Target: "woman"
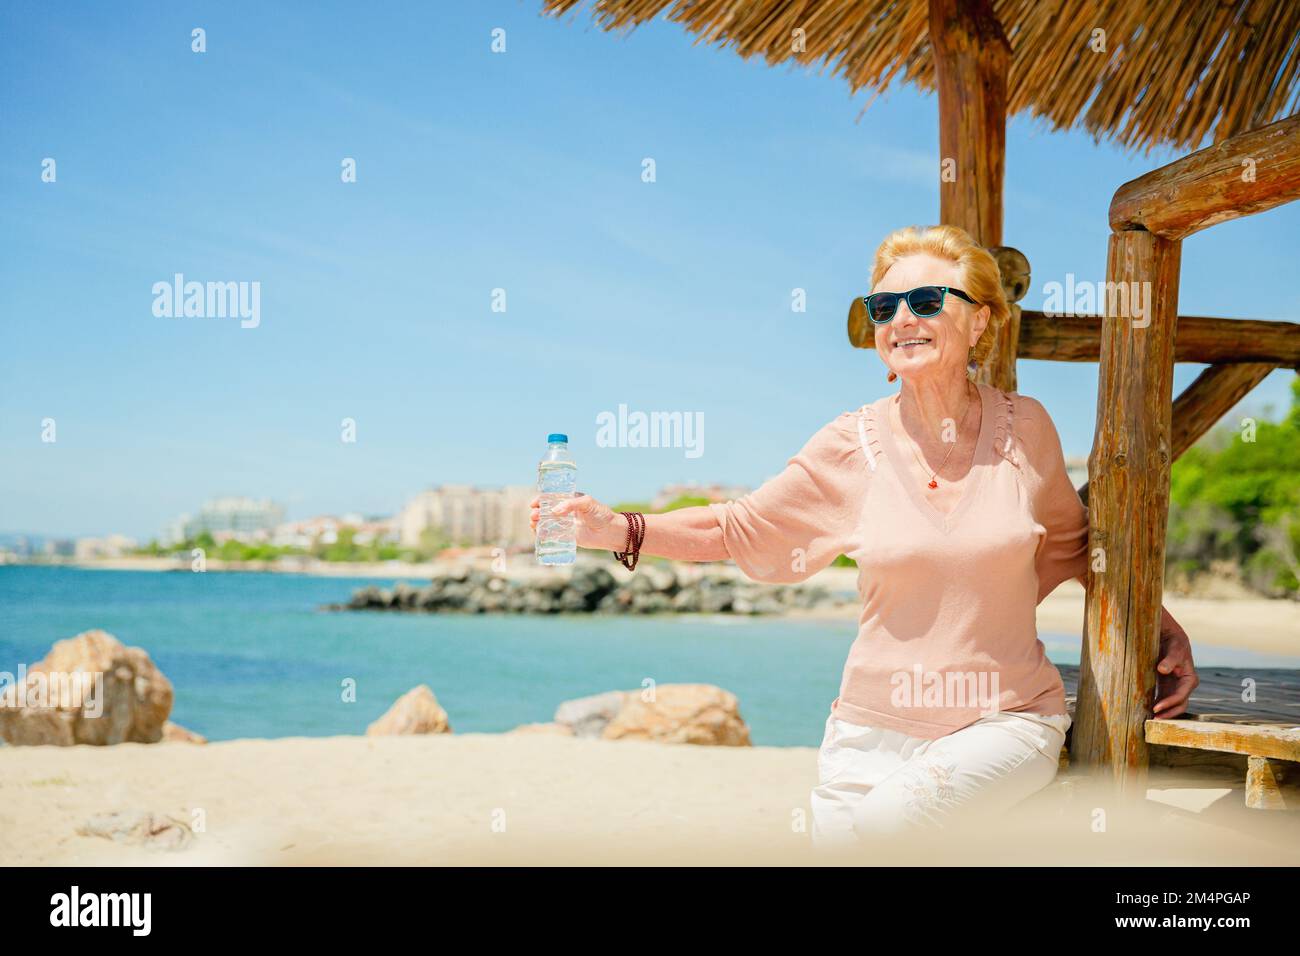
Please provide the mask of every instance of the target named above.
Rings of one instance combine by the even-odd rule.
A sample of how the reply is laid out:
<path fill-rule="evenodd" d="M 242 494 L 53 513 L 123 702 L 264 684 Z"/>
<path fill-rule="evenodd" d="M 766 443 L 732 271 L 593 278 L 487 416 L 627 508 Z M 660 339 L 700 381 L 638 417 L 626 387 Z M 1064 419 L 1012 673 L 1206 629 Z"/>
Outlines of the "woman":
<path fill-rule="evenodd" d="M 957 227 L 900 230 L 887 237 L 876 253 L 867 308 L 878 352 L 900 391 L 841 415 L 821 428 L 775 477 L 739 500 L 645 516 L 642 552 L 688 561 L 732 560 L 752 579 L 776 583 L 801 582 L 844 554 L 857 560 L 863 612 L 818 754 L 819 784 L 812 792 L 814 842 L 826 845 L 1004 811 L 1051 782 L 1069 723 L 1061 678 L 1036 635 L 1035 608 L 1061 581 L 1087 573 L 1087 513 L 1067 474 L 1057 430 L 1039 401 L 970 380 L 1009 313 L 994 258 Z M 1186 633 L 1163 612 L 1156 713 L 1164 718 L 1181 714 L 1197 681 Z M 628 539 L 627 520 L 588 495 L 580 495 L 556 508 L 577 515 L 579 546 L 622 551 Z"/>

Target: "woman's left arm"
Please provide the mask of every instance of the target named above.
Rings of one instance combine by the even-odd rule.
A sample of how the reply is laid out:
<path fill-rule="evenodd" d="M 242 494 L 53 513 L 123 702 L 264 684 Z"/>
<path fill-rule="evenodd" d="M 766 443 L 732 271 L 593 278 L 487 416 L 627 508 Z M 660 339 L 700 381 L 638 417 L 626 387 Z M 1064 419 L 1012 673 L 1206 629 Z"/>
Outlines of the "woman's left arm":
<path fill-rule="evenodd" d="M 1018 396 L 1023 415 L 1016 423 L 1022 435 L 1029 481 L 1033 489 L 1035 512 L 1045 529 L 1044 542 L 1036 560 L 1040 579 L 1039 602 L 1061 582 L 1072 577 L 1087 585 L 1088 556 L 1087 551 L 1088 512 L 1068 478 L 1059 434 L 1041 403 L 1025 396 Z M 1162 605 L 1156 674 L 1157 679 L 1154 715 L 1161 718 L 1173 718 L 1186 711 L 1190 694 L 1199 683 L 1188 634 Z"/>
<path fill-rule="evenodd" d="M 1039 583 L 1037 603 L 1041 603 L 1062 582 L 1074 578 L 1085 584 L 1088 567 L 1088 512 L 1068 475 L 1058 432 L 1042 404 L 1029 396 L 1017 395 L 1014 429 L 1020 454 L 1020 470 L 1027 487 L 1034 519 L 1044 530 L 1035 558 L 1035 568 Z"/>
<path fill-rule="evenodd" d="M 1176 717 L 1186 711 L 1190 695 L 1200 682 L 1195 669 L 1190 641 L 1185 631 L 1172 616 L 1168 610 L 1161 606 L 1161 625 L 1157 669 L 1156 701 L 1154 707 L 1154 716 L 1164 719 Z"/>

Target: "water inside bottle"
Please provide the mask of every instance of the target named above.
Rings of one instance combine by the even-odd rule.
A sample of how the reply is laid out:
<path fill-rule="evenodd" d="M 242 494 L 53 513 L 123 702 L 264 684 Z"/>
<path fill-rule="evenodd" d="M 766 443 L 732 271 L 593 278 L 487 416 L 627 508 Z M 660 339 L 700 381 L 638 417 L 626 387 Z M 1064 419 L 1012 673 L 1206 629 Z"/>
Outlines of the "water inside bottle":
<path fill-rule="evenodd" d="M 576 519 L 571 515 L 552 515 L 551 510 L 557 502 L 573 498 L 576 493 L 576 465 L 573 461 L 548 457 L 538 465 L 539 515 L 535 548 L 538 562 L 545 565 L 572 564 L 576 557 Z"/>

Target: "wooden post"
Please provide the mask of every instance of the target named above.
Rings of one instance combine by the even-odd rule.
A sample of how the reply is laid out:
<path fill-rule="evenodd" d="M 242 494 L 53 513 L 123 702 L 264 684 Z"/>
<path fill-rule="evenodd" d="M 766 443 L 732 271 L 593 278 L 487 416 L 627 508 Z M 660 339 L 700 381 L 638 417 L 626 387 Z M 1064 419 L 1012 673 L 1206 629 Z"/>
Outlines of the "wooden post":
<path fill-rule="evenodd" d="M 1075 764 L 1107 766 L 1121 786 L 1142 786 L 1148 759 L 1144 725 L 1152 710 L 1160 620 L 1171 457 L 1170 422 L 1181 244 L 1140 230 L 1126 230 L 1111 235 L 1107 267 L 1109 298 L 1102 326 L 1096 433 L 1088 467 L 1091 479 L 1089 551 L 1092 566 L 1088 578 L 1084 641 L 1071 756 Z"/>
<path fill-rule="evenodd" d="M 1252 755 L 1248 757 L 1245 800 L 1246 807 L 1253 809 L 1283 810 L 1296 805 L 1293 797 L 1289 801 L 1287 791 L 1283 789 L 1282 784 L 1289 776 L 1293 779 L 1300 776 L 1297 772 L 1298 768 L 1293 764 L 1288 765 L 1270 758 Z"/>
<path fill-rule="evenodd" d="M 1002 245 L 1007 80 L 1011 57 L 1010 46 L 990 0 L 929 0 L 929 34 L 939 99 L 940 179 L 940 221 L 966 229 L 985 248 Z M 1000 332 L 978 379 L 1006 390 L 1015 390 L 1019 308 L 1013 305 L 1011 318 Z"/>
<path fill-rule="evenodd" d="M 1113 197 L 1108 217 L 1112 229 L 1107 266 L 1108 287 L 1142 295 L 1150 288 L 1149 315 L 1140 323 L 1109 305 L 1101 329 L 1097 429 L 1089 465 L 1091 479 L 1089 549 L 1094 561 L 1088 576 L 1084 642 L 1071 755 L 1076 763 L 1106 765 L 1126 789 L 1143 780 L 1149 757 L 1143 723 L 1153 702 L 1161 609 L 1170 465 L 1174 454 L 1171 427 L 1172 372 L 1177 331 L 1178 272 L 1182 239 L 1206 226 L 1270 209 L 1300 197 L 1300 117 L 1291 117 L 1199 151 L 1123 185 Z"/>

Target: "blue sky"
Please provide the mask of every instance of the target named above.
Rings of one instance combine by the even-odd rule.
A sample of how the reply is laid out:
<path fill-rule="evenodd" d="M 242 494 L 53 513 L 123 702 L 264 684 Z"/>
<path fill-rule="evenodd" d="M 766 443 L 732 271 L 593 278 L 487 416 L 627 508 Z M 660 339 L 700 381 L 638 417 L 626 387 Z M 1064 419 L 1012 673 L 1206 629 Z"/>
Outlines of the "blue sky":
<path fill-rule="evenodd" d="M 731 52 L 695 45 L 677 26 L 657 23 L 621 38 L 595 29 L 588 18 L 542 19 L 536 1 L 435 4 L 6 4 L 0 12 L 0 202 L 6 227 L 0 232 L 0 531 L 154 536 L 167 521 L 218 494 L 274 497 L 295 517 L 337 512 L 394 513 L 412 493 L 438 482 L 531 483 L 549 431 L 569 432 L 583 489 L 609 502 L 644 498 L 669 481 L 761 483 L 830 418 L 892 390 L 874 353 L 851 350 L 843 331 L 847 302 L 866 290 L 872 250 L 891 228 L 938 218 L 936 100 L 903 86 L 872 103 L 827 75 L 742 61 Z M 1173 156 L 1129 154 L 1019 116 L 1009 125 L 1005 240 L 1030 256 L 1035 283 L 1024 304 L 1039 307 L 1048 281 L 1104 279 L 1108 200 L 1117 186 Z M 1182 313 L 1297 320 L 1300 292 L 1293 282 L 1300 209 L 1298 204 L 1200 233 L 1183 246 Z M 1067 454 L 1087 454 L 1094 428 L 1096 368 L 1090 364 L 1020 362 L 1020 391 L 1042 399 L 1058 424 Z M 152 286 L 178 272 L 195 280 L 261 282 L 261 324 L 154 317 Z M 596 415 L 624 403 L 632 410 L 702 412 L 705 450 L 596 447 Z M 1250 396 L 1253 409 L 1286 407 L 1289 373 L 1275 373 Z M 340 182 L 342 158 L 356 158 L 357 183 Z M 207 53 L 191 52 L 192 28 L 206 29 Z M 57 182 L 40 182 L 43 158 L 57 160 Z M 793 288 L 807 289 L 807 312 L 790 311 Z M 357 421 L 356 443 L 340 441 L 341 419 Z M 657 182 L 641 182 L 642 158 L 655 159 Z M 491 52 L 492 29 L 506 30 L 506 53 Z M 492 289 L 506 289 L 507 312 L 492 312 Z M 57 442 L 40 441 L 44 418 L 56 420 Z M 1201 367 L 1178 366 L 1177 390 Z"/>

